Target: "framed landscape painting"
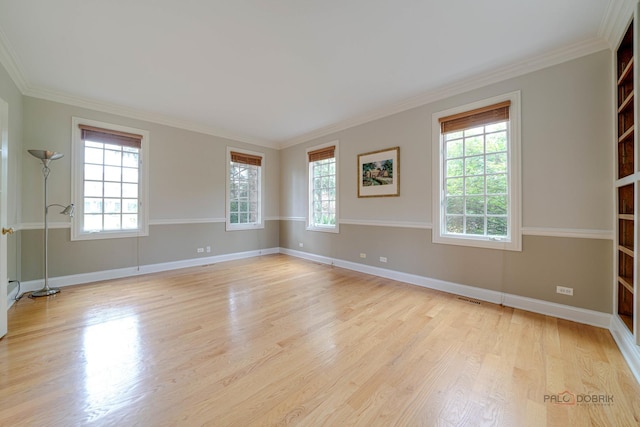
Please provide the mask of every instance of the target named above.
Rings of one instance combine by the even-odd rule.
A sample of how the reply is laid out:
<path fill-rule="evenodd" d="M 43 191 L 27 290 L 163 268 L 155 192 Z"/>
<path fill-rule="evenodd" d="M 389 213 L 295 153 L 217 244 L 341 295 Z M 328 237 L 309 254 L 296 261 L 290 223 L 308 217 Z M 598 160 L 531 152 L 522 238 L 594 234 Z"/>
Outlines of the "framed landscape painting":
<path fill-rule="evenodd" d="M 362 154 L 358 155 L 358 197 L 378 197 L 399 196 L 399 183 L 400 179 L 399 160 L 399 147 L 391 148 Z"/>

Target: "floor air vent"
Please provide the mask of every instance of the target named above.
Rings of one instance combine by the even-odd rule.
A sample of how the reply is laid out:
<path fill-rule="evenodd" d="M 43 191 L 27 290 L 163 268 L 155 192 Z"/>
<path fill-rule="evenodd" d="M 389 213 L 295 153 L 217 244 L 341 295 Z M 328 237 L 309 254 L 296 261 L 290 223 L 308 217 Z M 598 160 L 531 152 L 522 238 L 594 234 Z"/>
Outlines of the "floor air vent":
<path fill-rule="evenodd" d="M 476 300 L 463 297 L 457 297 L 457 299 L 462 301 L 467 302 L 478 305 L 482 304 L 481 303 L 481 301 Z"/>

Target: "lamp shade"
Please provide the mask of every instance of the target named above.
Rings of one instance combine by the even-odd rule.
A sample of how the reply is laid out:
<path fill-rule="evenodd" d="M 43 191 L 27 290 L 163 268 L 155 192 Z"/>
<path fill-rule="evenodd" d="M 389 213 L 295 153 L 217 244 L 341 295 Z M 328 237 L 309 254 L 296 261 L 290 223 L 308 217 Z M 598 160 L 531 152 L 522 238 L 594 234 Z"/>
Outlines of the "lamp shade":
<path fill-rule="evenodd" d="M 41 160 L 44 165 L 47 166 L 51 160 L 55 160 L 63 157 L 62 153 L 46 150 L 29 149 L 28 152 L 35 157 Z"/>
<path fill-rule="evenodd" d="M 63 211 L 62 211 L 59 213 L 63 215 L 67 215 L 72 218 L 73 218 L 75 209 L 75 207 L 73 203 L 64 208 Z"/>

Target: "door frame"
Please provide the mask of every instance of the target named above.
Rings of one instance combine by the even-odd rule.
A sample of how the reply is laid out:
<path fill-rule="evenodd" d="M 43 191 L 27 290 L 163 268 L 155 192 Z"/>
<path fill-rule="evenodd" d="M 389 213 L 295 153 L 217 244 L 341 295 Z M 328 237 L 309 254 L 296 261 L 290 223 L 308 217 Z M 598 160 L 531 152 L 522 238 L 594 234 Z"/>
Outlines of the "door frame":
<path fill-rule="evenodd" d="M 8 106 L 7 102 L 0 98 L 0 228 L 6 226 L 7 222 L 7 214 L 8 168 Z M 0 338 L 7 334 L 8 326 L 7 315 L 8 305 L 8 273 L 7 240 L 7 236 L 0 233 Z"/>

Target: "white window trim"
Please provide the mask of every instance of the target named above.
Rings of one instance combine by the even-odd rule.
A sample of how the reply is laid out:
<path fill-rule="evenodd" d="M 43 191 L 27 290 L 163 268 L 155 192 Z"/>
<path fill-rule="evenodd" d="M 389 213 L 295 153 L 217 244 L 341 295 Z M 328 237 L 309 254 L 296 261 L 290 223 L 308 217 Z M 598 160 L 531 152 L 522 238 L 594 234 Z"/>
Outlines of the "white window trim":
<path fill-rule="evenodd" d="M 147 163 L 149 156 L 149 131 L 135 128 L 76 117 L 72 117 L 71 184 L 71 195 L 76 207 L 75 216 L 82 219 L 84 214 L 83 191 L 84 147 L 81 131 L 79 127 L 80 124 L 111 130 L 137 134 L 142 136 L 141 147 L 139 154 L 140 170 L 139 193 L 139 229 L 124 231 L 120 230 L 112 231 L 86 232 L 82 231 L 82 220 L 76 219 L 72 220 L 71 235 L 71 241 L 84 240 L 138 237 L 149 235 L 148 188 L 149 170 Z"/>
<path fill-rule="evenodd" d="M 226 231 L 235 231 L 261 229 L 264 228 L 264 196 L 265 185 L 264 181 L 266 160 L 265 154 L 263 153 L 227 146 L 226 159 L 225 193 L 226 197 L 225 210 L 225 217 Z M 230 221 L 230 207 L 231 203 L 230 196 L 230 173 L 231 153 L 232 151 L 262 157 L 262 163 L 260 167 L 260 173 L 258 178 L 260 190 L 258 197 L 258 222 L 246 224 L 232 224 Z"/>
<path fill-rule="evenodd" d="M 433 222 L 432 239 L 433 243 L 447 244 L 494 249 L 518 251 L 522 251 L 521 223 L 521 94 L 519 90 L 513 92 L 438 112 L 432 115 L 432 206 Z M 442 192 L 444 188 L 443 141 L 441 136 L 439 118 L 468 111 L 509 100 L 511 103 L 510 109 L 509 144 L 509 173 L 508 177 L 510 214 L 508 220 L 510 235 L 509 239 L 498 240 L 493 238 L 472 236 L 455 236 L 443 234 L 444 226 L 443 204 Z"/>
<path fill-rule="evenodd" d="M 338 140 L 307 148 L 305 152 L 307 191 L 307 195 L 306 230 L 311 231 L 316 231 L 332 233 L 339 233 L 339 182 L 339 142 Z M 334 226 L 319 226 L 311 223 L 312 215 L 312 186 L 310 178 L 310 173 L 311 163 L 309 160 L 308 153 L 317 150 L 331 146 L 335 146 L 334 156 L 335 154 L 336 172 L 336 222 Z"/>

